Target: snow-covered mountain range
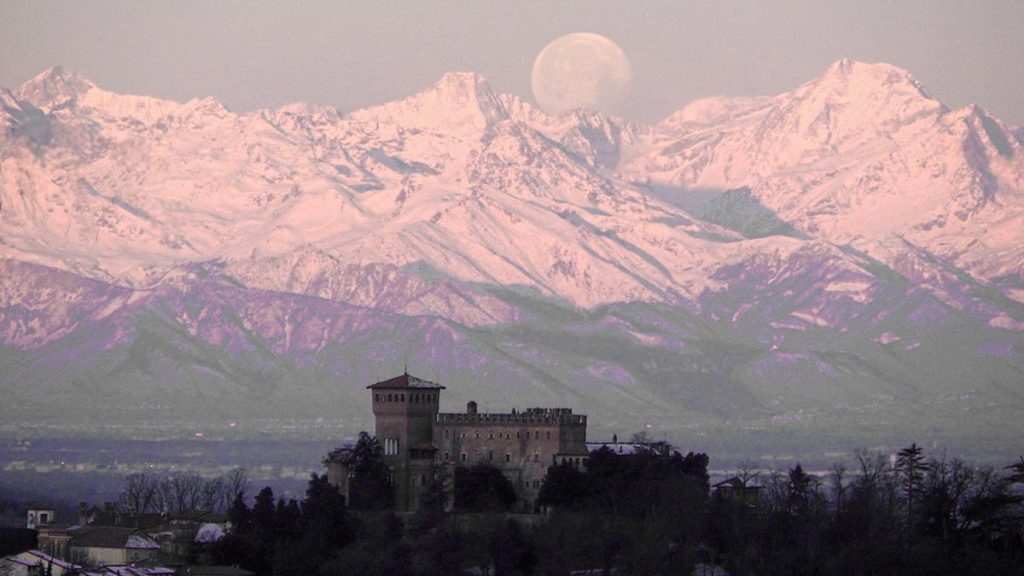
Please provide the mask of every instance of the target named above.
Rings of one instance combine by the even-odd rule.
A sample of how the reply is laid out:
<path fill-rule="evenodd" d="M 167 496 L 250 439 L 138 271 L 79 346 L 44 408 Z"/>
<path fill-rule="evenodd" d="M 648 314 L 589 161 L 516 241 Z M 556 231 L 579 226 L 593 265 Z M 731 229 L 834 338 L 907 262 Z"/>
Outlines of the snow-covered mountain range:
<path fill-rule="evenodd" d="M 775 97 L 713 98 L 695 102 L 651 126 L 580 110 L 552 118 L 516 96 L 495 94 L 479 74 L 453 73 L 407 99 L 350 112 L 301 104 L 237 115 L 210 98 L 183 103 L 108 92 L 57 66 L 14 90 L 0 89 L 0 381 L 8 417 L 83 418 L 136 415 L 143 420 L 281 415 L 365 418 L 363 386 L 406 363 L 448 383 L 457 401 L 475 397 L 502 409 L 522 403 L 571 404 L 626 432 L 646 420 L 673 434 L 712 429 L 843 426 L 977 438 L 1011 429 L 1024 413 L 1024 134 L 974 106 L 951 111 L 899 67 L 842 60 L 816 79 Z"/>

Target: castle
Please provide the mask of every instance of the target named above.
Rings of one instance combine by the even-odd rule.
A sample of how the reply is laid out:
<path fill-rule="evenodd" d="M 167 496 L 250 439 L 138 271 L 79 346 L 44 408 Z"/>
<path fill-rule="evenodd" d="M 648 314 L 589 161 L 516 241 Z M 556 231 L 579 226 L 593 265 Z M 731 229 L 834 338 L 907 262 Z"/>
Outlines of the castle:
<path fill-rule="evenodd" d="M 454 467 L 485 462 L 499 469 L 510 481 L 516 492 L 518 509 L 527 512 L 535 510 L 540 487 L 549 467 L 564 462 L 583 468 L 588 455 L 585 415 L 574 415 L 568 408 L 532 408 L 521 412 L 501 413 L 478 413 L 476 402 L 468 402 L 466 413 L 439 413 L 439 398 L 444 386 L 406 374 L 370 385 L 376 437 L 383 449 L 383 458 L 390 470 L 395 491 L 395 510 L 411 511 L 417 508 L 422 491 L 436 478 L 453 478 Z M 342 462 L 336 459 L 328 462 L 328 480 L 344 494 L 348 494 L 348 470 Z"/>

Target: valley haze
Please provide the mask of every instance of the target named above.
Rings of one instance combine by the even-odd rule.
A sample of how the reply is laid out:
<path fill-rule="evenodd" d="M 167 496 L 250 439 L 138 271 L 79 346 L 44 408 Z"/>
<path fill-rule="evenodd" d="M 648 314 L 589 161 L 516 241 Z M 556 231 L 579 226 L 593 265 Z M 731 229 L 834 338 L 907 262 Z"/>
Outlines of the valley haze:
<path fill-rule="evenodd" d="M 950 110 L 908 72 L 888 64 L 839 60 L 816 78 L 777 96 L 699 99 L 652 125 L 579 110 L 551 117 L 517 96 L 495 93 L 478 73 L 451 73 L 405 99 L 351 112 L 302 103 L 237 115 L 212 98 L 180 102 L 110 92 L 58 65 L 0 97 L 0 435 L 83 434 L 104 437 L 258 437 L 297 429 L 341 439 L 371 426 L 367 385 L 408 370 L 447 386 L 444 411 L 476 400 L 484 411 L 562 405 L 588 415 L 593 438 L 647 430 L 687 450 L 715 450 L 718 454 L 829 453 L 859 446 L 896 448 L 914 441 L 1002 461 L 1018 453 L 1024 414 L 1024 131 L 974 105 Z"/>

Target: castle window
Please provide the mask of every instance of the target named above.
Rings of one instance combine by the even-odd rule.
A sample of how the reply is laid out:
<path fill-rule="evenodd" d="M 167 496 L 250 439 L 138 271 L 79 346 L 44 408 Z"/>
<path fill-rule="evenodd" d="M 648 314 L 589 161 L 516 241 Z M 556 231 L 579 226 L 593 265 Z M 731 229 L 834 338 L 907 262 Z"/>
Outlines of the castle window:
<path fill-rule="evenodd" d="M 467 456 L 465 452 L 464 452 L 462 453 L 461 454 L 461 461 L 464 462 L 467 460 Z"/>
<path fill-rule="evenodd" d="M 426 486 L 427 483 L 425 474 L 421 474 L 420 477 L 420 485 L 422 486 Z"/>
<path fill-rule="evenodd" d="M 449 459 L 449 452 L 445 451 L 447 452 L 444 452 L 444 462 L 447 462 Z"/>
<path fill-rule="evenodd" d="M 444 432 L 444 437 L 447 438 L 449 437 L 449 430 L 445 429 Z"/>
<path fill-rule="evenodd" d="M 517 439 L 521 438 L 520 437 L 520 432 L 518 431 L 517 430 L 516 435 Z"/>
<path fill-rule="evenodd" d="M 539 462 L 539 453 L 535 452 L 533 456 L 533 461 L 535 462 Z"/>
<path fill-rule="evenodd" d="M 510 433 L 506 433 L 505 436 L 506 439 L 510 439 Z"/>
<path fill-rule="evenodd" d="M 493 450 L 489 450 L 488 453 L 488 459 L 489 461 L 493 461 Z"/>
<path fill-rule="evenodd" d="M 405 400 L 405 395 L 403 392 L 400 396 L 400 401 L 404 402 Z"/>
<path fill-rule="evenodd" d="M 493 433 L 489 433 L 488 437 L 489 439 L 493 439 Z"/>
<path fill-rule="evenodd" d="M 547 439 L 550 439 L 551 437 L 551 433 L 549 429 L 546 434 Z"/>
<path fill-rule="evenodd" d="M 462 432 L 461 435 L 462 438 L 465 438 L 466 437 L 466 433 L 464 432 Z"/>
<path fill-rule="evenodd" d="M 539 439 L 539 431 L 535 431 L 535 435 L 534 437 L 535 439 Z"/>
<path fill-rule="evenodd" d="M 476 432 L 476 438 L 479 439 L 480 437 L 480 433 L 478 432 Z"/>
<path fill-rule="evenodd" d="M 505 462 L 510 462 L 511 456 L 511 454 L 507 452 L 505 454 Z"/>

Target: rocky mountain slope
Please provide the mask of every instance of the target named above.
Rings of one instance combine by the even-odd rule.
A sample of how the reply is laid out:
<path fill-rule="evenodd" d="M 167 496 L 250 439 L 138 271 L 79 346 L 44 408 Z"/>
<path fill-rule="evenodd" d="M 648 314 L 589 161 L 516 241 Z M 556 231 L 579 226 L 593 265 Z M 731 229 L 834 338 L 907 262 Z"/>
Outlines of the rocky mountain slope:
<path fill-rule="evenodd" d="M 1020 131 L 974 107 L 951 111 L 899 68 L 843 60 L 795 91 L 772 97 L 698 100 L 656 125 L 638 125 L 580 110 L 551 118 L 516 97 L 495 94 L 478 74 L 456 73 L 408 99 L 350 113 L 302 104 L 236 115 L 211 99 L 176 102 L 110 93 L 59 66 L 0 96 L 0 387 L 9 398 L 5 418 L 206 422 L 245 417 L 343 418 L 357 426 L 367 417 L 362 387 L 407 363 L 449 385 L 454 401 L 483 400 L 497 410 L 524 403 L 572 405 L 609 429 L 631 432 L 645 421 L 674 436 L 754 430 L 836 431 L 893 437 L 917 432 L 959 439 L 1012 438 L 1024 408 L 1024 142 Z"/>

